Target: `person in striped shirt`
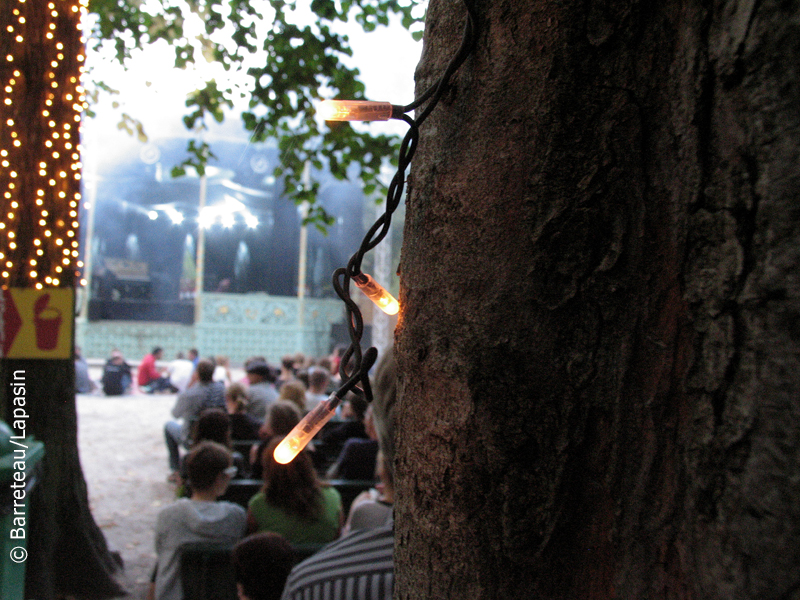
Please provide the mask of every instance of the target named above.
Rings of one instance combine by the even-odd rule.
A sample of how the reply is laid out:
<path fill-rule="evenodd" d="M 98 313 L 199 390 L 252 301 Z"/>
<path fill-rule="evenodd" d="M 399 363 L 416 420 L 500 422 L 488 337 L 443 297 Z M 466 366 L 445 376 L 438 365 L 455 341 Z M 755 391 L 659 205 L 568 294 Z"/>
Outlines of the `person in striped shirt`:
<path fill-rule="evenodd" d="M 394 582 L 393 563 L 394 537 L 393 522 L 381 527 L 356 531 L 341 538 L 294 567 L 284 589 L 282 600 L 305 600 L 311 598 L 322 600 L 392 600 Z M 377 367 L 374 384 L 373 414 L 380 448 L 384 456 L 386 468 L 392 469 L 394 461 L 394 417 L 396 401 L 396 364 L 392 350 L 389 348 Z"/>

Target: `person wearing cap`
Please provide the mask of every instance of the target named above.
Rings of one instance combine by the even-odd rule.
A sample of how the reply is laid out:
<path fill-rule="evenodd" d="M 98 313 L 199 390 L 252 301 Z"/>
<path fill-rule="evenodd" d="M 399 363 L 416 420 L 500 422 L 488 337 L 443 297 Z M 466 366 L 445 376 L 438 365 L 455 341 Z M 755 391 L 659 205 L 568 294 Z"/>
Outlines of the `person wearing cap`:
<path fill-rule="evenodd" d="M 245 371 L 249 386 L 248 391 L 250 401 L 247 407 L 247 413 L 263 423 L 265 419 L 267 409 L 278 397 L 278 393 L 274 385 L 276 377 L 274 372 L 265 360 L 260 358 L 255 358 L 247 361 L 245 365 Z"/>

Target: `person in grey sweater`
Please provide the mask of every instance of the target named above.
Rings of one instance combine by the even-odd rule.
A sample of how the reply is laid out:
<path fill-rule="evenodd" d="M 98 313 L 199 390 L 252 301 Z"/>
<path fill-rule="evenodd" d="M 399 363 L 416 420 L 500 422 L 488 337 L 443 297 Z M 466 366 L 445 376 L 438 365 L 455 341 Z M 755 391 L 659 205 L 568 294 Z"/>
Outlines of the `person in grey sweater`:
<path fill-rule="evenodd" d="M 215 364 L 208 360 L 200 360 L 196 369 L 197 381 L 179 395 L 172 410 L 172 414 L 177 420 L 169 421 L 165 424 L 164 431 L 168 454 L 171 473 L 170 480 L 176 480 L 180 462 L 180 446 L 186 444 L 189 439 L 193 426 L 200 417 L 203 411 L 210 408 L 225 408 L 224 385 L 220 382 L 214 382 L 212 378 Z"/>
<path fill-rule="evenodd" d="M 183 594 L 180 573 L 180 546 L 193 542 L 226 543 L 233 544 L 243 537 L 246 529 L 246 512 L 239 504 L 216 500 L 225 493 L 235 468 L 230 451 L 219 443 L 206 441 L 200 443 L 187 455 L 186 467 L 192 491 L 191 498 L 181 498 L 161 510 L 157 517 L 155 532 L 155 546 L 157 557 L 155 576 L 150 595 L 155 600 L 182 600 Z"/>

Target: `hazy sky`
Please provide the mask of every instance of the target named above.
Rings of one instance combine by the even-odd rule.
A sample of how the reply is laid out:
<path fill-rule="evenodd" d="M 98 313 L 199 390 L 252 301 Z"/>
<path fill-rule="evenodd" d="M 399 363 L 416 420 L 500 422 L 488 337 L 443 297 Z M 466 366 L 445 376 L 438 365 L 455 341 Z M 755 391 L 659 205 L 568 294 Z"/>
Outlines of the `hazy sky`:
<path fill-rule="evenodd" d="M 120 113 L 125 112 L 142 121 L 149 135 L 160 137 L 166 135 L 187 136 L 181 117 L 185 112 L 185 94 L 195 89 L 201 80 L 199 73 L 172 68 L 171 50 L 158 45 L 142 53 L 127 71 L 111 61 L 104 61 L 95 56 L 88 56 L 88 63 L 95 68 L 97 77 L 122 92 L 114 99 L 120 106 L 112 109 L 112 99 L 106 97 L 96 108 L 97 118 L 84 121 L 84 145 L 90 156 L 100 146 L 104 158 L 111 158 L 110 154 L 127 151 L 138 142 L 121 135 L 117 129 Z M 414 86 L 414 70 L 419 59 L 422 43 L 414 41 L 409 32 L 397 23 L 387 28 L 383 27 L 367 35 L 355 24 L 347 28 L 354 54 L 349 62 L 361 71 L 362 81 L 366 84 L 368 98 L 405 105 L 413 100 Z M 405 124 L 398 122 L 368 124 L 369 129 L 378 133 L 389 131 L 403 135 L 406 129 Z M 238 114 L 231 114 L 226 130 L 240 121 Z M 223 71 L 208 67 L 218 80 L 225 76 Z"/>

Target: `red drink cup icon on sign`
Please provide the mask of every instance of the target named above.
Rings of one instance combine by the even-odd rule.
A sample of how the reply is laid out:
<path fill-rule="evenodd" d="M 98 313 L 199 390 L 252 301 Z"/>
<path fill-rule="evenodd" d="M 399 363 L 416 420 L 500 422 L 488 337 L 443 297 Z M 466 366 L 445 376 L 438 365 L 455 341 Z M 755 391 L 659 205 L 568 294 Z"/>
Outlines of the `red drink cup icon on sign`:
<path fill-rule="evenodd" d="M 52 350 L 56 347 L 62 319 L 61 315 L 61 311 L 56 308 L 47 306 L 50 298 L 50 294 L 44 294 L 34 303 L 34 322 L 36 337 L 37 348 L 41 350 Z"/>

